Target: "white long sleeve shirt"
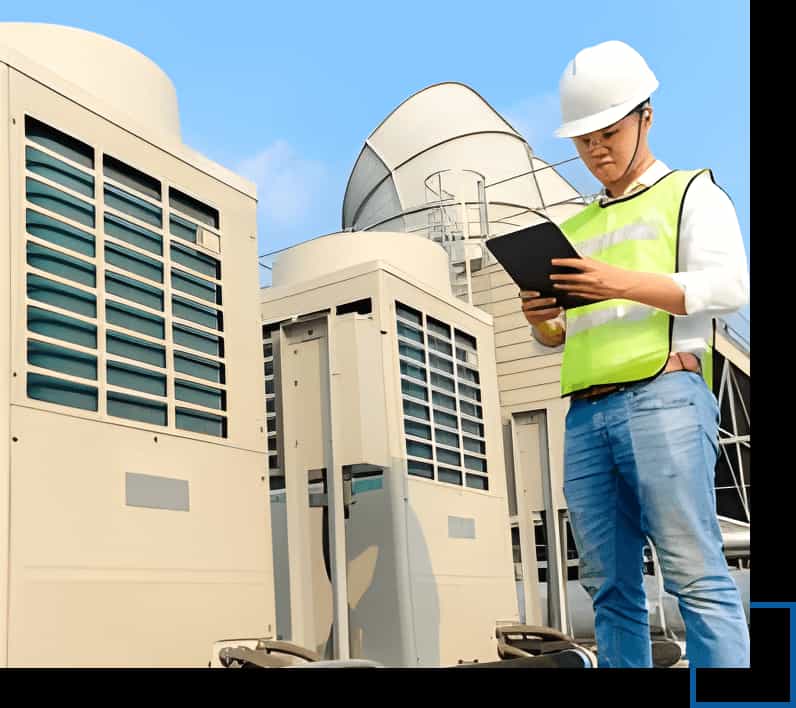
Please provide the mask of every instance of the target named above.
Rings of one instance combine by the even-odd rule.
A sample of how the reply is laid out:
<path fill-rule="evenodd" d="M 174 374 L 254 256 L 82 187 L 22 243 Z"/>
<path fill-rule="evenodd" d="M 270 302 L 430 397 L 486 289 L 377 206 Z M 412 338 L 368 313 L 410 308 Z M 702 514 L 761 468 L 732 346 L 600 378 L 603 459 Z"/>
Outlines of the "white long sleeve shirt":
<path fill-rule="evenodd" d="M 730 199 L 722 189 L 713 183 L 709 174 L 703 173 L 692 182 L 685 195 L 680 230 L 678 272 L 671 275 L 684 291 L 686 315 L 675 315 L 672 338 L 672 352 L 690 352 L 701 354 L 712 340 L 712 319 L 733 313 L 749 302 L 749 278 L 747 257 L 735 209 Z M 657 160 L 626 191 L 623 197 L 639 188 L 651 186 L 671 170 L 662 162 Z M 611 198 L 602 196 L 603 203 L 611 202 Z"/>

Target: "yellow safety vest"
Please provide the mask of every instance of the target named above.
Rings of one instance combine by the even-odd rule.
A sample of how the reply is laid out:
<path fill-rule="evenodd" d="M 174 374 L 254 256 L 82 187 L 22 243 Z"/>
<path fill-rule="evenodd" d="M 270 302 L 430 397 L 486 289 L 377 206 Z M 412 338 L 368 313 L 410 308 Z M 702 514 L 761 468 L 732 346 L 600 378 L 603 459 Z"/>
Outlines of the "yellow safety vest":
<path fill-rule="evenodd" d="M 561 376 L 561 395 L 565 396 L 595 385 L 642 381 L 656 376 L 663 370 L 669 358 L 674 317 L 668 312 L 623 299 L 611 299 L 566 311 L 567 328 Z M 709 170 L 679 171 L 670 172 L 653 185 L 626 197 L 604 204 L 596 201 L 560 225 L 580 254 L 616 266 L 632 270 L 665 274 L 677 273 L 679 233 L 683 201 L 689 186 L 698 175 Z M 712 346 L 702 356 L 702 370 L 708 386 L 712 387 Z"/>

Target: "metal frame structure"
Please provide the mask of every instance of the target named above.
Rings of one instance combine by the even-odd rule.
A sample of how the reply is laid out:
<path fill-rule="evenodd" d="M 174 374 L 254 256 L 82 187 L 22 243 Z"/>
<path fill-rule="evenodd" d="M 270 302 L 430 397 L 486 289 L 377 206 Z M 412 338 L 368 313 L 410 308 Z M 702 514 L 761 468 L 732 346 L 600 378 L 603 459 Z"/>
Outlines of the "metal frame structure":
<path fill-rule="evenodd" d="M 744 379 L 750 380 L 750 370 L 749 351 L 743 345 L 740 335 L 733 336 L 733 329 L 724 322 L 722 328 L 717 330 L 717 352 L 722 355 L 723 361 L 719 371 L 714 373 L 716 393 L 721 411 L 730 415 L 722 415 L 719 431 L 720 455 L 729 471 L 733 486 L 716 487 L 718 489 L 734 489 L 743 512 L 738 521 L 751 523 L 749 492 L 751 485 L 749 464 L 744 459 L 751 450 L 750 421 L 750 409 L 742 384 L 749 385 Z"/>

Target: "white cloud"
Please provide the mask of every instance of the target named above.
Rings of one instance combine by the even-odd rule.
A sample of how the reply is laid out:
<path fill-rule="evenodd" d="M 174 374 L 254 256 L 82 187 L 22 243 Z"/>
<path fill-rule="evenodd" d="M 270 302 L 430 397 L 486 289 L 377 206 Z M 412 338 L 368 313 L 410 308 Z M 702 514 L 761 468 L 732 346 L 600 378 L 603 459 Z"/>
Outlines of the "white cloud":
<path fill-rule="evenodd" d="M 239 163 L 234 170 L 256 183 L 261 217 L 268 223 L 278 227 L 296 226 L 306 221 L 313 208 L 313 204 L 320 200 L 326 190 L 328 182 L 328 170 L 322 162 L 301 158 L 285 140 L 277 140 L 254 156 Z"/>

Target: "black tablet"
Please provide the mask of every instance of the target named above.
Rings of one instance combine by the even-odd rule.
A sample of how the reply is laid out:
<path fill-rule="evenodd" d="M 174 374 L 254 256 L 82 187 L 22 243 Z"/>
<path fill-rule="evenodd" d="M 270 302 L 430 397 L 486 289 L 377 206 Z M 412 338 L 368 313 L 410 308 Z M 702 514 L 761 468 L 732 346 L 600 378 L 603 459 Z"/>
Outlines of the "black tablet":
<path fill-rule="evenodd" d="M 580 256 L 561 229 L 555 223 L 547 221 L 488 239 L 486 246 L 521 290 L 539 291 L 541 297 L 555 297 L 558 305 L 568 309 L 594 303 L 595 301 L 581 298 L 564 292 L 554 288 L 549 276 L 553 274 L 578 273 L 577 269 L 551 265 L 551 258 L 580 258 Z"/>

